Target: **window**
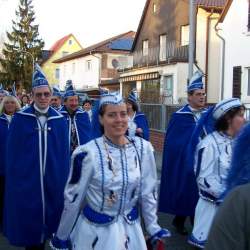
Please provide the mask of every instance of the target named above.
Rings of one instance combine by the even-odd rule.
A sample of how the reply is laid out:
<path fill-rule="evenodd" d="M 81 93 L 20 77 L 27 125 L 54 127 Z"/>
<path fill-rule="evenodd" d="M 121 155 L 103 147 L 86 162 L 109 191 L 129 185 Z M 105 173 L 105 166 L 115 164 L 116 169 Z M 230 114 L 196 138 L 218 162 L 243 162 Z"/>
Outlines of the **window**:
<path fill-rule="evenodd" d="M 185 25 L 181 26 L 181 46 L 185 46 L 189 44 L 189 25 Z"/>
<path fill-rule="evenodd" d="M 250 68 L 247 69 L 248 75 L 248 96 L 250 96 Z"/>
<path fill-rule="evenodd" d="M 157 6 L 155 2 L 153 5 L 153 13 L 156 13 L 157 11 Z"/>
<path fill-rule="evenodd" d="M 86 71 L 90 71 L 92 68 L 92 64 L 91 60 L 87 60 L 86 63 Z"/>
<path fill-rule="evenodd" d="M 148 44 L 149 44 L 148 40 L 144 40 L 143 43 L 143 52 L 142 50 L 143 56 L 148 56 L 148 51 L 149 53 L 148 48 Z"/>
<path fill-rule="evenodd" d="M 69 54 L 68 52 L 64 51 L 62 53 L 62 57 L 63 57 Z"/>
<path fill-rule="evenodd" d="M 70 45 L 72 45 L 72 43 L 73 43 L 71 39 L 68 41 L 69 46 Z"/>
<path fill-rule="evenodd" d="M 55 78 L 58 79 L 60 78 L 60 69 L 58 68 L 56 68 L 55 73 Z"/>
<path fill-rule="evenodd" d="M 75 63 L 72 63 L 72 74 L 75 74 Z"/>
<path fill-rule="evenodd" d="M 160 79 L 152 79 L 148 80 L 143 80 L 141 86 L 141 101 L 144 103 L 159 103 L 160 101 Z"/>
<path fill-rule="evenodd" d="M 163 77 L 163 90 L 162 103 L 167 104 L 172 104 L 173 102 L 173 77 L 172 75 L 168 75 Z"/>
<path fill-rule="evenodd" d="M 165 35 L 160 35 L 160 43 L 159 56 L 159 60 L 161 61 L 165 61 L 166 59 L 166 52 L 167 40 L 167 36 Z"/>

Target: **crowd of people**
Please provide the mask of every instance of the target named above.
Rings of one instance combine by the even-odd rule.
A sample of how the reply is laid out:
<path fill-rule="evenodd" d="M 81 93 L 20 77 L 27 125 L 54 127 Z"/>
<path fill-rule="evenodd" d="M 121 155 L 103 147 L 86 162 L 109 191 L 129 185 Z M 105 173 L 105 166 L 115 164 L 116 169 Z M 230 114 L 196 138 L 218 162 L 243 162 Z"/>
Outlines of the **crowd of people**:
<path fill-rule="evenodd" d="M 238 98 L 223 100 L 213 107 L 205 108 L 205 93 L 201 72 L 196 72 L 190 81 L 187 91 L 189 103 L 173 114 L 166 131 L 163 155 L 160 189 L 159 193 L 153 146 L 149 141 L 149 127 L 146 116 L 140 110 L 137 92 L 133 90 L 125 100 L 119 94 L 102 91 L 100 98 L 92 108 L 92 100 L 86 95 L 80 108 L 78 96 L 71 81 L 67 81 L 65 91 L 63 95 L 57 87 L 51 88 L 40 67 L 36 65 L 33 75 L 31 95 L 24 94 L 18 98 L 14 90 L 9 92 L 0 88 L 0 153 L 1 157 L 0 174 L 0 215 L 4 235 L 9 241 L 11 245 L 23 247 L 27 250 L 44 250 L 48 239 L 52 250 L 128 249 L 132 250 L 163 249 L 165 238 L 171 237 L 171 232 L 158 224 L 157 211 L 174 215 L 173 225 L 179 234 L 189 235 L 185 225 L 186 218 L 189 217 L 193 228 L 188 237 L 188 242 L 198 248 L 215 249 L 245 249 L 250 244 L 248 238 L 250 227 L 247 223 L 250 204 L 248 196 L 250 175 L 249 159 L 250 147 L 250 127 L 246 125 L 244 115 L 245 108 Z"/>

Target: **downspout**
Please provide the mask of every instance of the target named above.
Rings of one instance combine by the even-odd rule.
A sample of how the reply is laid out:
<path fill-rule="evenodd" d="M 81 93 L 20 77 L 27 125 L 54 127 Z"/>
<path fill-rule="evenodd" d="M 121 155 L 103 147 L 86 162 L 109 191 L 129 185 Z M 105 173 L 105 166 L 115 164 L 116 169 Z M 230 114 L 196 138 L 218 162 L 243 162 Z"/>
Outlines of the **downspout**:
<path fill-rule="evenodd" d="M 215 26 L 216 35 L 222 40 L 222 65 L 221 70 L 222 68 L 221 77 L 221 100 L 225 99 L 224 98 L 224 88 L 225 84 L 224 80 L 225 70 L 225 52 L 226 42 L 224 38 L 219 34 L 219 30 L 222 30 L 217 27 L 219 23 L 219 19 Z"/>
<path fill-rule="evenodd" d="M 207 25 L 206 30 L 206 54 L 205 71 L 205 77 L 206 75 L 205 82 L 205 89 L 206 93 L 208 93 L 208 66 L 209 58 L 208 60 L 209 54 L 209 39 L 210 23 L 210 18 L 213 14 L 214 13 L 214 9 L 212 9 L 211 13 L 207 16 L 206 27 Z M 206 103 L 207 101 L 207 95 L 206 96 Z"/>

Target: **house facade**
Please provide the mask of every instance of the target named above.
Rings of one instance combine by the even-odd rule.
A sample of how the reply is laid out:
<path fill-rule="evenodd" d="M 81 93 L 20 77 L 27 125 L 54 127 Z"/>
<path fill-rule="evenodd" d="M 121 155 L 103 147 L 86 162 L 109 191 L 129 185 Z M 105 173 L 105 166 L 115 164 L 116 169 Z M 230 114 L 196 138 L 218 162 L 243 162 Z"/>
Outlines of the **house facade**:
<path fill-rule="evenodd" d="M 180 1 L 170 0 L 166 1 L 162 0 L 147 0 L 132 48 L 133 61 L 133 65 L 128 65 L 121 70 L 121 75 L 120 79 L 123 95 L 126 97 L 131 89 L 136 88 L 140 93 L 141 102 L 148 103 L 179 104 L 185 103 L 187 95 L 186 93 L 188 73 L 188 55 L 189 33 L 189 0 Z M 209 1 L 196 0 L 196 33 L 195 56 L 195 61 L 197 65 L 206 75 L 207 102 L 213 103 L 219 101 L 219 91 L 220 65 L 220 40 L 216 35 L 214 27 L 218 20 L 224 6 L 225 0 Z"/>
<path fill-rule="evenodd" d="M 130 31 L 111 38 L 64 57 L 54 61 L 59 67 L 61 72 L 59 81 L 60 83 L 60 88 L 63 90 L 68 79 L 71 79 L 73 83 L 76 90 L 82 90 L 89 91 L 92 89 L 96 89 L 100 87 L 105 87 L 113 91 L 115 90 L 119 90 L 120 87 L 118 79 L 119 79 L 119 75 L 117 70 L 120 65 L 125 63 L 127 64 L 131 58 L 129 54 L 133 41 L 135 34 L 133 31 Z"/>
<path fill-rule="evenodd" d="M 43 51 L 43 55 L 46 59 L 43 61 L 41 65 L 44 72 L 48 80 L 51 85 L 55 84 L 59 85 L 60 76 L 62 73 L 58 64 L 54 63 L 54 61 L 67 55 L 83 49 L 81 45 L 78 41 L 73 34 L 69 34 L 55 42 L 55 43 L 49 50 Z"/>
<path fill-rule="evenodd" d="M 250 0 L 244 0 L 236 1 L 229 0 L 227 3 L 219 21 L 218 28 L 218 32 L 222 39 L 221 41 L 224 47 L 223 53 L 224 51 L 224 59 L 222 63 L 223 72 L 221 77 L 222 93 L 222 98 L 236 97 L 241 98 L 242 102 L 250 106 Z"/>

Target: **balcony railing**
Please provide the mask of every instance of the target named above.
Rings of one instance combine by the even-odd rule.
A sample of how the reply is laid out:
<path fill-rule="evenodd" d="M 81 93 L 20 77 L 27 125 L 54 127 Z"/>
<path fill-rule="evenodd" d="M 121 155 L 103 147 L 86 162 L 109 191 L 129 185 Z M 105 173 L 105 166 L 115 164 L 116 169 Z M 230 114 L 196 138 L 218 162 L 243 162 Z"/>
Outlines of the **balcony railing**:
<path fill-rule="evenodd" d="M 132 55 L 133 58 L 132 63 L 121 63 L 120 68 L 120 70 L 123 70 L 134 67 L 143 67 L 156 65 L 156 66 L 161 64 L 177 62 L 187 62 L 188 60 L 188 45 L 184 46 L 178 46 L 177 47 L 176 42 L 168 42 L 166 46 L 167 47 L 161 48 L 159 47 L 149 48 L 145 50 L 135 51 Z"/>

